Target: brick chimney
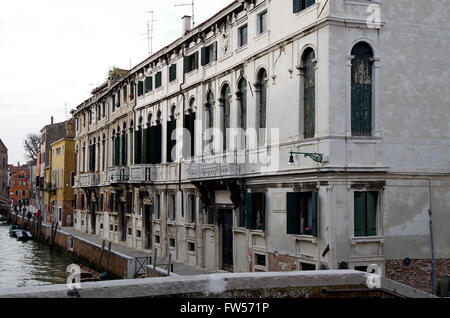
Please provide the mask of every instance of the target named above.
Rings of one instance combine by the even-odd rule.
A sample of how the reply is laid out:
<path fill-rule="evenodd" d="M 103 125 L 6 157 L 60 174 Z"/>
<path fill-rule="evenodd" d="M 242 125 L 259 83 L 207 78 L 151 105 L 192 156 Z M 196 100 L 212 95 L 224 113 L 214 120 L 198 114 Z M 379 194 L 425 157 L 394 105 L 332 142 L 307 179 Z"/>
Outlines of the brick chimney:
<path fill-rule="evenodd" d="M 51 116 L 51 125 L 55 124 L 54 123 L 54 118 L 55 117 Z"/>
<path fill-rule="evenodd" d="M 190 31 L 192 27 L 191 20 L 191 16 L 187 16 L 187 15 L 182 18 L 182 36 L 186 35 L 186 33 Z"/>

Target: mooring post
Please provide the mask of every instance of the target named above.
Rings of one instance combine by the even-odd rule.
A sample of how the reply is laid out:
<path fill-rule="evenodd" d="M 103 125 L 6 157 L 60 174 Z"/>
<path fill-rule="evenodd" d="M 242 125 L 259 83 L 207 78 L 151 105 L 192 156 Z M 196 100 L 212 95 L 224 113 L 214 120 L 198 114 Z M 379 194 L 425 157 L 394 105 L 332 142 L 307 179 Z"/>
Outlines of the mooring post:
<path fill-rule="evenodd" d="M 102 247 L 99 260 L 97 267 L 97 272 L 99 272 L 100 267 L 103 255 L 106 242 L 107 241 L 103 240 L 102 245 Z"/>
<path fill-rule="evenodd" d="M 168 263 L 167 272 L 167 276 L 170 276 L 171 266 L 171 253 L 169 253 Z"/>
<path fill-rule="evenodd" d="M 157 248 L 155 248 L 154 251 L 154 255 L 153 270 L 153 277 L 155 277 L 156 271 L 157 255 Z"/>

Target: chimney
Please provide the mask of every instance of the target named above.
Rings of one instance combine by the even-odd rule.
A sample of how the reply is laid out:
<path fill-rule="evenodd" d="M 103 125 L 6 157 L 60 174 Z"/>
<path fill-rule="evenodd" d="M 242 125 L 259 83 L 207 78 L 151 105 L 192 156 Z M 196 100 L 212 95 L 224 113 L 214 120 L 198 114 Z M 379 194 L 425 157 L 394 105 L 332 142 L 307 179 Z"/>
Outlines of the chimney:
<path fill-rule="evenodd" d="M 187 15 L 182 18 L 182 36 L 185 36 L 187 32 L 189 32 L 191 29 L 191 16 L 187 16 Z"/>
<path fill-rule="evenodd" d="M 55 124 L 54 123 L 54 119 L 52 115 L 51 117 L 51 125 Z"/>

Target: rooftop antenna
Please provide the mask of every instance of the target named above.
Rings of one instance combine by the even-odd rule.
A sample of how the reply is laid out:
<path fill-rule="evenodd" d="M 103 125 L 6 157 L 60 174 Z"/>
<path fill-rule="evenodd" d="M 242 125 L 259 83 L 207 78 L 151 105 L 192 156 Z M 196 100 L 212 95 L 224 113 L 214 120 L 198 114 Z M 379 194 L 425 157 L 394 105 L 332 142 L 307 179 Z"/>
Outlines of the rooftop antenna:
<path fill-rule="evenodd" d="M 149 50 L 149 54 L 150 56 L 153 52 L 153 30 L 154 30 L 153 26 L 153 22 L 157 21 L 158 20 L 154 20 L 154 11 L 152 10 L 150 11 L 148 11 L 146 12 L 151 14 L 151 19 L 147 21 L 147 35 Z"/>
<path fill-rule="evenodd" d="M 193 30 L 195 26 L 194 13 L 194 0 L 192 0 L 192 3 L 187 3 L 174 5 L 177 6 L 192 6 L 192 26 Z"/>

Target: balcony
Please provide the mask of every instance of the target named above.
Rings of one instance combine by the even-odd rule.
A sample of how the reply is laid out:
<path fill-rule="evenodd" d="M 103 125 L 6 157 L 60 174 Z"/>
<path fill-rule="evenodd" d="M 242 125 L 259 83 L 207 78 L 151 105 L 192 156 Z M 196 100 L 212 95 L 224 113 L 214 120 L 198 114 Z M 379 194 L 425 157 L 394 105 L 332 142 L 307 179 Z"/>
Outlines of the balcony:
<path fill-rule="evenodd" d="M 83 174 L 78 177 L 78 187 L 95 187 L 99 185 L 100 178 L 99 177 L 99 173 L 94 173 L 96 172 L 92 173 L 89 173 Z"/>
<path fill-rule="evenodd" d="M 238 177 L 241 173 L 241 164 L 233 163 L 191 163 L 187 165 L 187 172 L 188 178 L 192 180 L 199 179 L 217 178 L 234 177 Z"/>
<path fill-rule="evenodd" d="M 144 166 L 135 166 L 131 167 L 131 170 L 130 181 L 135 182 L 152 182 L 155 178 L 155 170 L 154 166 L 146 165 L 142 165 Z"/>
<path fill-rule="evenodd" d="M 111 184 L 112 183 L 126 182 L 130 181 L 130 168 L 125 166 L 121 166 L 123 167 L 116 167 L 110 168 L 108 169 L 107 178 L 107 182 Z"/>

